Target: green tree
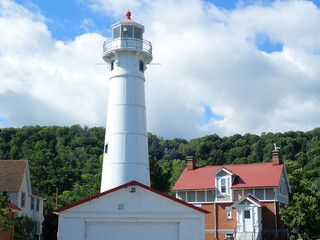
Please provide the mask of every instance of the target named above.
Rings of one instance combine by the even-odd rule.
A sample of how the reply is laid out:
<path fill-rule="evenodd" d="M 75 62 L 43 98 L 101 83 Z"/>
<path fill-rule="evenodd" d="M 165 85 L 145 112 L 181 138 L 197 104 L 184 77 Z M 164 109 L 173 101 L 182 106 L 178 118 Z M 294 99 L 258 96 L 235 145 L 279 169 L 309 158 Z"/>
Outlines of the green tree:
<path fill-rule="evenodd" d="M 291 185 L 292 195 L 290 199 L 289 207 L 284 209 L 280 209 L 280 216 L 283 223 L 290 231 L 291 239 L 298 239 L 299 235 L 303 240 L 314 239 L 318 239 L 320 236 L 320 228 L 317 226 L 320 226 L 320 199 L 319 192 L 316 185 L 307 179 L 304 178 L 305 173 L 303 169 L 301 168 L 299 163 L 292 161 L 287 161 L 286 164 L 289 175 L 288 176 L 289 181 Z"/>
<path fill-rule="evenodd" d="M 169 182 L 170 172 L 168 172 L 158 163 L 156 158 L 154 157 L 150 157 L 149 159 L 150 175 L 151 187 L 163 192 L 169 192 L 170 190 L 170 184 Z"/>
<path fill-rule="evenodd" d="M 12 230 L 12 224 L 11 226 L 12 220 L 12 214 L 11 216 L 12 211 L 11 207 L 9 205 L 9 201 L 7 197 L 8 196 L 2 196 L 4 195 L 0 194 L 0 231 L 8 232 Z"/>
<path fill-rule="evenodd" d="M 187 162 L 185 160 L 181 160 L 177 159 L 172 161 L 172 174 L 170 178 L 170 189 L 172 189 L 172 188 L 177 181 L 183 171 L 187 165 Z"/>
<path fill-rule="evenodd" d="M 292 198 L 289 207 L 286 209 L 280 209 L 280 213 L 281 219 L 285 225 L 285 226 L 289 228 L 290 232 L 290 239 L 298 239 L 299 235 L 303 240 L 320 239 L 320 227 L 319 229 L 320 224 L 319 199 L 316 197 L 311 195 L 307 195 L 304 193 L 295 193 Z"/>
<path fill-rule="evenodd" d="M 36 224 L 36 222 L 32 220 L 32 219 L 25 215 L 23 215 L 23 216 L 15 218 L 15 225 L 14 230 L 15 234 L 14 235 L 14 240 L 34 240 L 33 234 Z"/>

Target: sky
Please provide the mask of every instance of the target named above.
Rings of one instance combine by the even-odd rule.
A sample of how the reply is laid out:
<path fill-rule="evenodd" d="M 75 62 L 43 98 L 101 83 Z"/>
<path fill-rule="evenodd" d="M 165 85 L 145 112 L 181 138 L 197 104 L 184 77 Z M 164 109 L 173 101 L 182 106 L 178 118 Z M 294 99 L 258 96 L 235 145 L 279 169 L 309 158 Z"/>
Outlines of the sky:
<path fill-rule="evenodd" d="M 111 37 L 111 25 L 125 19 L 125 13 L 129 8 L 133 20 L 145 26 L 144 38 L 153 43 L 153 62 L 162 65 L 148 65 L 145 73 L 146 81 L 147 130 L 165 138 L 181 138 L 190 139 L 212 134 L 223 136 L 251 133 L 259 135 L 264 132 L 307 131 L 320 126 L 320 0 L 291 0 L 281 1 L 264 0 L 260 1 L 246 0 L 233 1 L 229 0 L 66 0 L 0 0 L 0 128 L 36 125 L 45 126 L 70 126 L 76 124 L 93 126 L 105 126 L 108 96 L 108 67 L 102 63 L 102 43 Z"/>

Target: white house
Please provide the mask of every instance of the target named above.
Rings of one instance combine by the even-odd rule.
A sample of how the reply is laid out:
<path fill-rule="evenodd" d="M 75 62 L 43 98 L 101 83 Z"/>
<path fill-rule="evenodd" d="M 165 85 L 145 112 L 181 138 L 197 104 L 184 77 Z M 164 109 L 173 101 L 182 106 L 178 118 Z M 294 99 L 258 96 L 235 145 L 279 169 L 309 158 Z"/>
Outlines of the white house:
<path fill-rule="evenodd" d="M 43 204 L 45 199 L 34 189 L 32 188 L 30 180 L 30 175 L 28 161 L 26 160 L 0 160 L 0 191 L 3 195 L 7 195 L 12 203 L 22 209 L 16 215 L 17 218 L 23 215 L 26 215 L 35 221 L 36 225 L 34 233 L 36 239 L 42 239 L 42 222 L 44 221 L 43 210 Z"/>
<path fill-rule="evenodd" d="M 163 193 L 136 181 L 132 181 L 128 183 L 56 210 L 54 213 L 59 215 L 58 240 L 109 240 L 113 239 L 120 240 L 164 240 L 205 240 L 205 235 L 204 222 L 207 211 Z"/>

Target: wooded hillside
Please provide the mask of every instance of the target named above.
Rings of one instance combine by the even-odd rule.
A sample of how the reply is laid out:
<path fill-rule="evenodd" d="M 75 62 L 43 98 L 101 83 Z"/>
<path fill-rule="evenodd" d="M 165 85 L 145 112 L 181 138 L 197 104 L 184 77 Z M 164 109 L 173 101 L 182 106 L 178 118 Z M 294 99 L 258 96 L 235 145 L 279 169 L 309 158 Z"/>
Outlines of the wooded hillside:
<path fill-rule="evenodd" d="M 48 127 L 32 126 L 20 128 L 8 128 L 0 129 L 0 159 L 29 159 L 32 186 L 46 197 L 45 208 L 45 219 L 44 239 L 55 239 L 55 232 L 56 217 L 50 212 L 54 209 L 100 192 L 101 168 L 105 129 L 101 127 L 88 128 L 75 125 L 70 127 Z M 170 140 L 164 139 L 153 134 L 149 133 L 149 146 L 151 181 L 153 187 L 168 193 L 186 166 L 186 156 L 196 156 L 198 166 L 263 162 L 271 161 L 271 152 L 274 148 L 274 142 L 279 147 L 288 172 L 293 190 L 300 194 L 304 191 L 308 195 L 316 196 L 317 210 L 319 211 L 320 165 L 320 127 L 308 132 L 294 131 L 283 133 L 262 133 L 261 136 L 250 134 L 241 135 L 237 134 L 229 137 L 220 137 L 216 135 L 210 135 L 188 141 L 184 139 L 177 138 Z M 58 188 L 58 205 L 55 204 L 55 195 Z M 306 184 L 301 186 L 301 182 Z"/>

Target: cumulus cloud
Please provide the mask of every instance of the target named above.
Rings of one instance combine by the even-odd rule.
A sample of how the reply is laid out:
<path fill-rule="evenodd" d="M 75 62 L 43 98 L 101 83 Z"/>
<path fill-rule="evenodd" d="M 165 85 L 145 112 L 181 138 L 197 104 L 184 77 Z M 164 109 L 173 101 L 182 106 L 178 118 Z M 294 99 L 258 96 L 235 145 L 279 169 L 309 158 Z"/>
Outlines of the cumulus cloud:
<path fill-rule="evenodd" d="M 1 81 L 0 90 L 0 115 L 8 119 L 10 125 L 16 127 L 26 125 L 65 125 L 78 124 L 93 126 L 98 124 L 103 126 L 101 119 L 105 118 L 104 102 L 106 101 L 105 91 L 107 87 L 106 72 L 103 68 L 95 67 L 101 55 L 101 48 L 104 38 L 94 33 L 89 33 L 76 37 L 73 41 L 65 42 L 53 40 L 40 13 L 33 13 L 10 1 L 1 1 L 0 10 L 1 15 L 0 22 L 0 31 L 4 33 L 0 41 L 0 77 Z"/>
<path fill-rule="evenodd" d="M 133 19 L 145 26 L 145 38 L 153 43 L 154 63 L 161 63 L 161 67 L 149 64 L 146 74 L 146 88 L 148 131 L 170 138 L 177 137 L 192 138 L 215 133 L 222 135 L 284 131 L 293 130 L 308 130 L 319 126 L 320 120 L 320 68 L 320 10 L 310 1 L 293 0 L 289 1 L 276 1 L 266 5 L 240 5 L 232 10 L 223 10 L 208 2 L 197 0 L 184 1 L 180 0 L 143 1 L 134 0 L 128 1 L 92 0 L 81 3 L 85 6 L 120 20 L 124 18 L 124 12 L 129 6 Z M 106 37 L 93 33 L 87 33 L 67 42 L 53 40 L 43 18 L 39 12 L 30 12 L 12 1 L 1 1 L 0 31 L 8 33 L 0 42 L 0 77 L 4 83 L 0 87 L 0 116 L 8 118 L 11 125 L 16 126 L 32 124 L 71 124 L 104 125 L 107 102 L 107 74 L 106 67 L 94 67 L 95 63 L 100 61 L 102 44 Z M 262 35 L 272 44 L 281 44 L 281 50 L 267 52 L 257 45 L 257 38 Z M 224 119 L 213 118 L 202 121 L 206 106 L 210 106 L 212 113 Z M 44 109 L 46 115 L 40 115 Z"/>

